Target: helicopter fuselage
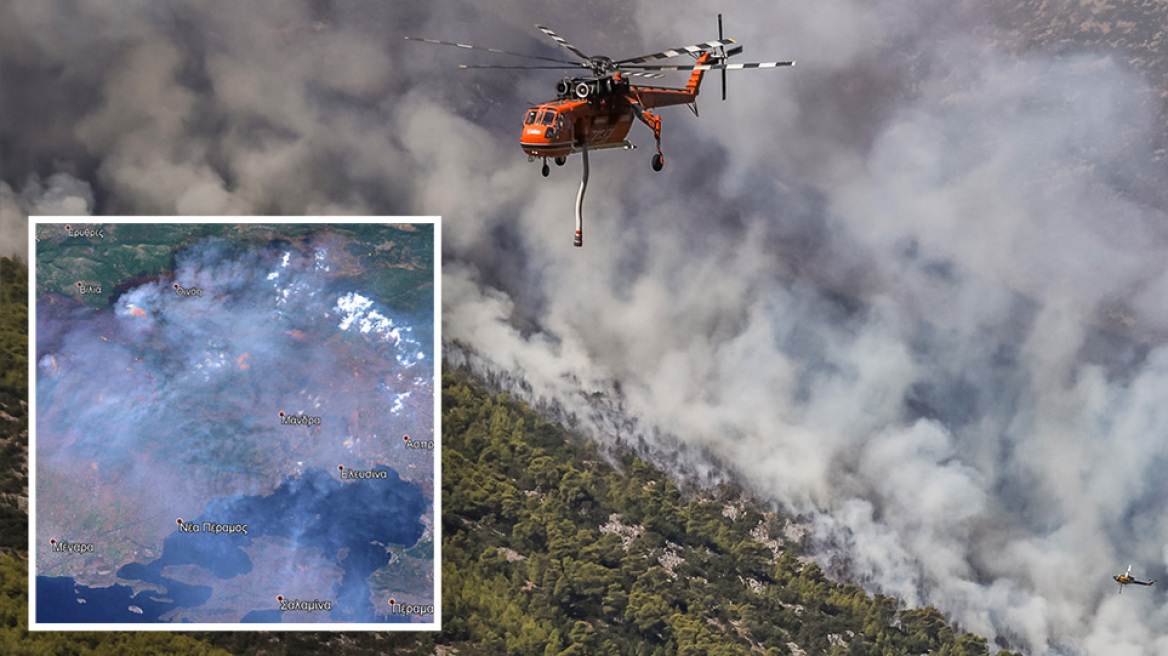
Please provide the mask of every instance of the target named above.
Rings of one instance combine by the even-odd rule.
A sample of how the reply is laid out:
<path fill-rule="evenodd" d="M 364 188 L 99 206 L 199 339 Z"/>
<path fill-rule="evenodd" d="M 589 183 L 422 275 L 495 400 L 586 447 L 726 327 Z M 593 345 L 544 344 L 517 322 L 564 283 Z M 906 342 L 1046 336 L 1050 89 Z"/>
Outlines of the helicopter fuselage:
<path fill-rule="evenodd" d="M 664 106 L 695 103 L 705 70 L 694 70 L 685 89 L 631 85 L 627 77 L 617 74 L 588 78 L 566 78 L 557 83 L 557 99 L 530 108 L 526 111 L 520 145 L 531 158 L 553 158 L 560 160 L 585 148 L 592 150 L 633 146 L 625 140 L 634 119 L 640 119 L 659 132 L 659 120 L 646 110 Z M 704 65 L 711 55 L 704 52 L 697 63 Z"/>
<path fill-rule="evenodd" d="M 602 101 L 594 101 L 574 99 L 557 100 L 529 109 L 525 118 L 523 131 L 520 141 L 522 148 L 529 156 L 547 158 L 563 158 L 586 146 L 591 150 L 623 146 L 635 114 L 630 104 L 617 97 Z"/>

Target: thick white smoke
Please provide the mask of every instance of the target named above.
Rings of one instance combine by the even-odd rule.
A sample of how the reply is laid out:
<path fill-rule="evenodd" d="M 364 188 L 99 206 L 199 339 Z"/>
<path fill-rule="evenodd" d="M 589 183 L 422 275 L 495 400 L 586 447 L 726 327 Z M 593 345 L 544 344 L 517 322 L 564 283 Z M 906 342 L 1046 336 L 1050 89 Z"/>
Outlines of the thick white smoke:
<path fill-rule="evenodd" d="M 543 208 L 519 216 L 530 255 L 522 285 L 502 279 L 486 290 L 480 268 L 452 268 L 446 285 L 447 333 L 476 346 L 495 366 L 522 374 L 538 393 L 547 393 L 588 417 L 588 394 L 619 382 L 625 412 L 716 455 L 757 489 L 795 510 L 815 515 L 821 558 L 912 604 L 935 603 L 970 629 L 1037 653 L 1162 653 L 1168 646 L 1158 593 L 1117 597 L 1108 577 L 1132 561 L 1149 578 L 1164 573 L 1168 528 L 1154 510 L 1164 498 L 1165 425 L 1159 400 L 1168 389 L 1164 350 L 1165 207 L 1148 200 L 1146 182 L 1166 173 L 1153 156 L 1158 113 L 1144 102 L 1146 81 L 1114 57 L 1091 51 L 1066 55 L 1010 54 L 977 39 L 915 44 L 917 54 L 886 42 L 913 38 L 893 6 L 852 11 L 839 25 L 855 37 L 829 56 L 804 38 L 766 38 L 771 27 L 799 21 L 796 10 L 774 9 L 787 20 L 758 21 L 751 49 L 804 60 L 788 79 L 730 81 L 742 104 L 706 109 L 705 122 L 686 133 L 689 185 L 652 180 L 643 170 L 605 181 L 618 201 L 599 200 L 586 253 L 567 253 L 565 230 L 549 232 Z M 867 89 L 855 78 L 882 52 L 902 89 Z M 650 6 L 642 22 L 657 40 L 681 32 L 682 20 L 661 23 Z M 870 107 L 834 109 L 843 116 L 812 115 L 824 92 L 837 102 L 872 101 Z M 860 89 L 829 94 L 811 78 L 828 78 Z M 729 148 L 707 146 L 710 133 Z M 1116 631 L 1121 616 L 1135 628 Z M 667 130 L 689 119 L 673 115 Z"/>
<path fill-rule="evenodd" d="M 52 2 L 13 2 L 0 30 L 8 76 L 38 91 L 53 90 L 47 71 L 61 71 L 73 94 L 45 107 L 40 131 L 4 115 L 0 135 L 17 147 L 4 179 L 14 190 L 59 165 L 94 186 L 98 213 L 423 213 L 445 215 L 444 335 L 469 345 L 493 369 L 522 376 L 532 390 L 584 418 L 595 417 L 595 391 L 646 427 L 690 446 L 687 468 L 702 449 L 786 508 L 813 515 L 822 560 L 913 604 L 936 604 L 967 628 L 1039 654 L 1168 653 L 1168 619 L 1157 588 L 1117 596 L 1109 577 L 1131 562 L 1141 576 L 1160 577 L 1168 565 L 1168 525 L 1156 511 L 1168 495 L 1160 472 L 1168 458 L 1162 402 L 1168 392 L 1168 325 L 1162 104 L 1144 72 L 1164 63 L 1163 45 L 1131 65 L 1119 48 L 1027 49 L 1001 6 L 831 0 L 815 4 L 751 3 L 682 8 L 658 2 L 552 7 L 513 1 L 484 12 L 471 3 L 446 2 L 410 9 L 371 2 L 269 3 L 264 9 L 177 2 L 162 9 L 81 7 L 88 33 L 75 40 Z M 796 68 L 730 74 L 728 103 L 720 103 L 717 74 L 707 77 L 697 119 L 681 108 L 664 110 L 666 171 L 650 171 L 651 137 L 635 125 L 636 152 L 594 154 L 583 250 L 569 246 L 579 160 L 542 179 L 515 143 L 524 103 L 549 98 L 555 74 L 458 71 L 456 63 L 487 62 L 463 51 L 401 41 L 403 33 L 562 57 L 529 23 L 547 23 L 585 51 L 623 57 L 712 38 L 718 10 L 749 60 L 797 59 Z M 1102 7 L 1094 19 L 1120 36 L 1130 30 Z M 601 417 L 592 426 L 602 439 L 612 432 Z"/>

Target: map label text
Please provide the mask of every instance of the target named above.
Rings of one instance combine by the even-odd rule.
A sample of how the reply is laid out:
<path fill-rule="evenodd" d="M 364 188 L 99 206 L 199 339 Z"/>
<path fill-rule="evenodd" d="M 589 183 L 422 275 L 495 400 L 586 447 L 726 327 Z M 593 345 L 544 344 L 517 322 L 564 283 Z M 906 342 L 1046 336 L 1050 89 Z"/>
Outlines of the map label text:
<path fill-rule="evenodd" d="M 104 239 L 104 229 L 78 229 L 66 226 L 66 232 L 70 238 L 79 238 L 83 237 L 88 238 L 93 238 Z"/>
<path fill-rule="evenodd" d="M 340 479 L 388 479 L 387 471 L 379 471 L 375 470 L 361 471 L 342 470 L 340 473 Z"/>
<path fill-rule="evenodd" d="M 70 543 L 64 540 L 53 543 L 53 551 L 56 553 L 73 553 L 77 554 L 94 552 L 94 545 L 91 543 Z"/>
<path fill-rule="evenodd" d="M 434 604 L 419 605 L 392 603 L 389 606 L 391 614 L 416 615 L 434 614 Z"/>
<path fill-rule="evenodd" d="M 292 600 L 280 600 L 280 611 L 300 611 L 313 612 L 318 610 L 331 611 L 332 606 L 332 602 L 327 600 L 323 601 L 315 599 L 311 601 L 304 601 L 297 599 Z"/>
<path fill-rule="evenodd" d="M 281 417 L 281 423 L 284 425 L 293 425 L 316 426 L 321 425 L 321 417 L 317 416 L 290 416 L 286 415 Z"/>
<path fill-rule="evenodd" d="M 203 290 L 200 288 L 189 287 L 191 288 L 184 288 L 176 284 L 174 286 L 175 294 L 180 297 L 196 296 L 201 298 L 203 295 Z"/>

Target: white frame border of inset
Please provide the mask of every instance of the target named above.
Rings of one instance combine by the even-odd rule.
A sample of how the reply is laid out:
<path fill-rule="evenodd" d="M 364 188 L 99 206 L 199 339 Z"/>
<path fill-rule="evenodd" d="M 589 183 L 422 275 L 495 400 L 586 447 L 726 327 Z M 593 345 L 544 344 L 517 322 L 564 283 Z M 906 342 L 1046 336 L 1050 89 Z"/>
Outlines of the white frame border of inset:
<path fill-rule="evenodd" d="M 442 374 L 441 217 L 379 216 L 374 217 L 322 216 L 301 217 L 261 216 L 169 217 L 47 216 L 30 216 L 29 245 L 28 325 L 29 345 L 29 441 L 28 464 L 29 516 L 28 553 L 29 559 L 28 631 L 290 631 L 438 631 L 441 627 L 441 549 L 442 545 L 441 482 L 441 378 Z M 344 623 L 330 622 L 308 623 L 184 623 L 166 622 L 132 623 L 52 623 L 36 621 L 37 578 L 36 501 L 37 347 L 36 331 L 37 243 L 41 226 L 74 224 L 87 228 L 110 224 L 310 224 L 333 225 L 360 224 L 428 224 L 433 226 L 433 337 L 432 352 L 434 373 L 433 390 L 433 496 L 433 621 L 416 623 Z"/>

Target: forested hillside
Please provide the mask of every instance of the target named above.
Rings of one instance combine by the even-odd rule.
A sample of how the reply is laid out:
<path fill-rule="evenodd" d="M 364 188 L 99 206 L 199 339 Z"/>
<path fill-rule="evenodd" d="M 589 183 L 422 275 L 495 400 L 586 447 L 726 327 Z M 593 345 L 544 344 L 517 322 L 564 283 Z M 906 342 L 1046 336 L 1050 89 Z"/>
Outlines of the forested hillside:
<path fill-rule="evenodd" d="M 27 387 L 27 312 L 28 270 L 26 266 L 9 258 L 0 258 L 0 389 L 7 394 L 13 394 Z"/>
<path fill-rule="evenodd" d="M 28 411 L 27 404 L 28 344 L 28 270 L 26 266 L 10 258 L 0 258 L 0 552 L 27 549 L 27 479 Z"/>

